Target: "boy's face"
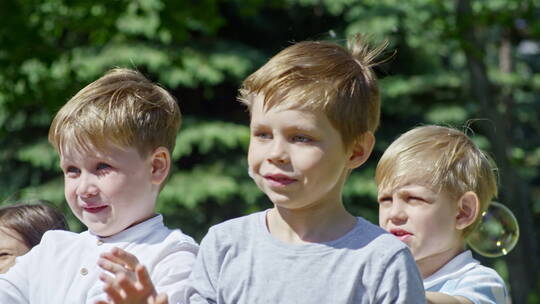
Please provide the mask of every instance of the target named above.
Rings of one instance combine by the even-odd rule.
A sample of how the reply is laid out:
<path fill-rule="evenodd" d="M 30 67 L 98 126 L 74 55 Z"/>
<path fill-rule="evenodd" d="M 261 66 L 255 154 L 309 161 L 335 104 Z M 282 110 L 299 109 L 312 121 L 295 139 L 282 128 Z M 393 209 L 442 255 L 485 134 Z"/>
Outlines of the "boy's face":
<path fill-rule="evenodd" d="M 433 261 L 438 258 L 445 259 L 463 246 L 460 232 L 456 227 L 456 219 L 458 212 L 457 202 L 443 193 L 437 193 L 422 184 L 414 183 L 407 183 L 391 189 L 379 189 L 378 199 L 379 205 L 379 225 L 407 244 L 417 262 L 425 261 Z"/>
<path fill-rule="evenodd" d="M 340 134 L 331 124 L 327 117 L 321 112 L 298 109 L 292 109 L 273 107 L 265 111 L 263 107 L 262 96 L 258 95 L 254 100 L 251 111 L 251 135 L 248 156 L 248 161 L 253 178 L 258 186 L 276 206 L 291 209 L 297 209 L 308 208 L 323 204 L 340 202 L 342 183 L 347 174 L 348 155 L 343 146 Z"/>
<path fill-rule="evenodd" d="M 68 147 L 61 152 L 61 167 L 64 173 L 65 185 L 65 197 L 73 213 L 94 233 L 100 236 L 110 236 L 122 231 L 129 227 L 150 217 L 154 214 L 154 207 L 156 196 L 156 188 L 151 179 L 152 167 L 151 158 L 142 158 L 136 149 L 130 148 L 121 149 L 117 148 L 110 148 L 103 151 L 96 150 L 83 152 Z"/>

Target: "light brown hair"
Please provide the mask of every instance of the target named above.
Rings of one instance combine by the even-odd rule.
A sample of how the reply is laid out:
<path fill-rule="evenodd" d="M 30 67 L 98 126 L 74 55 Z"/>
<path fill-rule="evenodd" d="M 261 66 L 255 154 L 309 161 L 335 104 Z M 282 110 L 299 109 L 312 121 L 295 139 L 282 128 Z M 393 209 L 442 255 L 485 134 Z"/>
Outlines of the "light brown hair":
<path fill-rule="evenodd" d="M 478 197 L 480 205 L 479 215 L 472 224 L 464 230 L 464 238 L 476 227 L 481 219 L 481 215 L 487 208 L 492 200 L 497 194 L 497 182 L 494 165 L 490 158 L 464 133 L 456 129 L 440 126 L 428 125 L 415 128 L 403 134 L 390 145 L 384 153 L 377 165 L 375 179 L 379 189 L 395 187 L 404 181 L 413 181 L 423 183 L 436 192 L 444 192 L 457 199 L 467 192 L 472 190 Z"/>
<path fill-rule="evenodd" d="M 123 68 L 117 68 L 109 71 L 105 75 L 83 88 L 62 107 L 53 120 L 49 132 L 49 141 L 60 154 L 65 145 L 72 145 L 83 150 L 98 149 L 106 149 L 111 145 L 119 147 L 132 147 L 138 150 L 141 156 L 145 156 L 155 149 L 161 146 L 166 148 L 172 153 L 176 140 L 176 135 L 181 125 L 181 113 L 175 98 L 164 89 L 148 80 L 139 72 Z"/>
<path fill-rule="evenodd" d="M 350 146 L 366 132 L 374 132 L 378 126 L 380 113 L 380 95 L 377 80 L 372 68 L 375 64 L 374 60 L 382 51 L 386 44 L 372 50 L 363 42 L 360 35 L 356 35 L 349 40 L 347 49 L 334 43 L 318 41 L 306 41 L 297 43 L 281 51 L 255 72 L 245 79 L 239 91 L 238 99 L 250 109 L 255 97 L 260 94 L 264 96 L 264 105 L 266 109 L 276 106 L 286 106 L 322 110 L 336 129 L 340 132 L 345 147 Z"/>

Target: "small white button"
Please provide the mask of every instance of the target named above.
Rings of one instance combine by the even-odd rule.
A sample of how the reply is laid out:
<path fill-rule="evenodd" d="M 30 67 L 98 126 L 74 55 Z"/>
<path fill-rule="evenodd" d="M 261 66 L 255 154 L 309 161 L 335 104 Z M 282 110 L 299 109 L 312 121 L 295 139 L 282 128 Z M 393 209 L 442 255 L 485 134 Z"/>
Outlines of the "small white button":
<path fill-rule="evenodd" d="M 83 267 L 80 271 L 81 275 L 86 276 L 88 274 L 88 270 L 87 269 Z"/>

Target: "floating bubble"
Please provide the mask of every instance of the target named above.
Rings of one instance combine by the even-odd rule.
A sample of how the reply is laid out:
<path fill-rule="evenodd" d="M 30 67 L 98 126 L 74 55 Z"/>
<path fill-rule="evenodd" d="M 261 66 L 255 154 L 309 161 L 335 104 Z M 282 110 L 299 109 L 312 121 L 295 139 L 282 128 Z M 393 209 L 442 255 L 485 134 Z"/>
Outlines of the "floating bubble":
<path fill-rule="evenodd" d="M 519 238 L 519 225 L 514 215 L 507 207 L 500 203 L 496 202 L 492 202 L 486 211 L 482 215 L 482 220 L 476 230 L 471 233 L 467 241 L 469 246 L 477 253 L 486 257 L 499 257 L 508 254 L 515 246 Z"/>

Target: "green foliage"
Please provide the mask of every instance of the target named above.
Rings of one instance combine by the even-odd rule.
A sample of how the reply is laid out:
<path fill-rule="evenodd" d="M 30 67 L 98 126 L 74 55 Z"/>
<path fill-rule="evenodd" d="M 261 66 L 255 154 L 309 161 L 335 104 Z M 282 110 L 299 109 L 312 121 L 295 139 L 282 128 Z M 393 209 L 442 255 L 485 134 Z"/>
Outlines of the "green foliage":
<path fill-rule="evenodd" d="M 17 159 L 22 162 L 26 162 L 30 163 L 33 167 L 40 168 L 46 170 L 53 170 L 58 164 L 58 158 L 57 154 L 51 146 L 46 140 L 38 140 L 36 143 L 30 144 L 21 148 L 17 153 Z"/>
<path fill-rule="evenodd" d="M 251 181 L 244 179 L 244 181 L 240 180 L 236 177 L 228 174 L 222 164 L 211 166 L 198 166 L 186 172 L 180 172 L 173 175 L 168 183 L 167 187 L 163 190 L 159 200 L 171 204 L 175 203 L 184 206 L 191 210 L 201 202 L 208 200 L 215 200 L 219 203 L 224 203 L 231 200 L 232 197 L 239 196 L 246 204 L 253 203 L 258 195 L 256 188 Z M 243 167 L 247 170 L 245 163 Z"/>
<path fill-rule="evenodd" d="M 434 124 L 444 125 L 448 124 L 452 125 L 453 124 L 457 124 L 461 123 L 466 120 L 468 114 L 466 110 L 460 106 L 455 105 L 451 106 L 435 106 L 427 111 L 425 114 L 425 121 Z"/>
<path fill-rule="evenodd" d="M 76 92 L 111 67 L 122 66 L 136 68 L 169 90 L 178 98 L 184 117 L 183 127 L 177 137 L 172 173 L 159 198 L 158 209 L 171 227 L 179 227 L 200 240 L 209 226 L 227 219 L 270 207 L 270 203 L 247 175 L 246 154 L 249 140 L 248 113 L 235 101 L 238 87 L 242 80 L 274 54 L 294 41 L 324 37 L 340 42 L 353 33 L 365 33 L 375 42 L 389 39 L 390 47 L 381 59 L 384 63 L 377 67 L 382 94 L 382 118 L 374 152 L 369 161 L 351 174 L 343 193 L 346 206 L 353 213 L 377 222 L 376 188 L 373 179 L 376 162 L 389 143 L 401 133 L 419 124 L 433 123 L 457 126 L 470 125 L 469 135 L 492 156 L 503 149 L 519 183 L 526 185 L 535 232 L 540 234 L 540 136 L 540 53 L 533 48 L 540 47 L 540 12 L 531 0 L 471 1 L 474 17 L 458 23 L 455 2 L 419 0 L 404 1 L 388 0 L 267 0 L 212 0 L 190 1 L 152 0 L 118 1 L 6 0 L 0 2 L 0 144 L 0 201 L 10 203 L 20 199 L 48 199 L 65 211 L 73 231 L 85 229 L 70 213 L 63 197 L 63 184 L 56 153 L 47 142 L 48 127 L 55 112 Z M 474 92 L 479 79 L 471 79 L 466 56 L 472 53 L 480 56 L 492 86 L 489 110 L 500 115 L 504 127 L 495 129 L 499 122 L 490 120 Z M 460 30 L 469 23 L 475 25 L 483 50 L 471 46 Z M 503 258 L 491 261 L 507 280 L 513 269 Z M 494 129 L 506 142 L 497 142 L 487 135 Z M 531 303 L 540 303 L 538 291 L 529 296 Z M 504 57 L 503 42 L 508 43 L 509 55 Z M 536 236 L 523 236 L 522 243 Z M 501 184 L 502 194 L 509 185 Z M 528 42 L 529 51 L 523 51 Z"/>
<path fill-rule="evenodd" d="M 242 149 L 244 154 L 249 142 L 249 127 L 231 123 L 216 121 L 198 122 L 187 118 L 181 132 L 177 137 L 176 146 L 172 156 L 175 159 L 192 154 L 196 147 L 201 154 L 209 154 L 215 150 L 225 150 Z"/>

